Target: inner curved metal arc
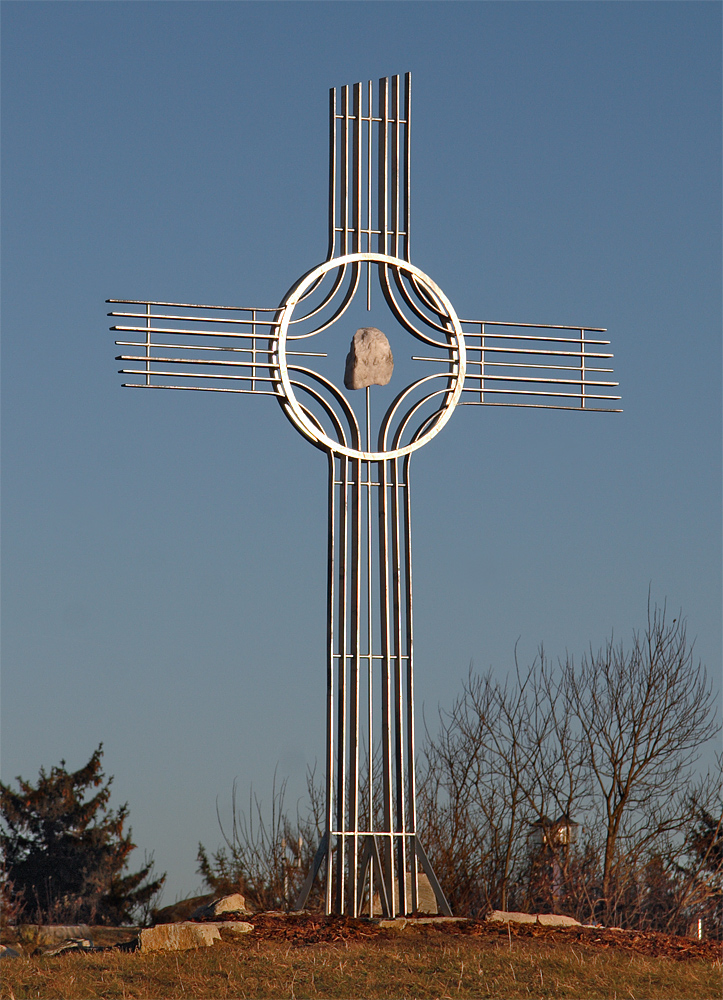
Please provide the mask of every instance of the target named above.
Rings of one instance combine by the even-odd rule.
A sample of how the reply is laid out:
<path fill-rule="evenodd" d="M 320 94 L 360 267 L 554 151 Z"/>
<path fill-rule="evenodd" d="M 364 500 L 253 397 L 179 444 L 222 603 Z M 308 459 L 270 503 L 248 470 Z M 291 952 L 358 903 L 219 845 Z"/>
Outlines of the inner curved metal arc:
<path fill-rule="evenodd" d="M 434 311 L 438 311 L 439 307 L 422 282 L 418 281 L 415 275 L 411 274 L 410 277 L 410 281 L 419 297 L 428 307 Z"/>
<path fill-rule="evenodd" d="M 332 282 L 332 286 L 320 304 L 319 304 L 309 312 L 297 319 L 292 320 L 292 323 L 297 323 L 311 318 L 325 308 L 335 297 L 344 280 L 346 272 L 346 264 L 339 269 Z M 309 289 L 300 296 L 299 301 L 300 303 L 315 291 L 323 282 L 327 274 L 322 274 L 313 282 Z M 298 282 L 289 291 L 282 301 L 286 299 Z"/>
<path fill-rule="evenodd" d="M 382 292 L 392 312 L 403 326 L 418 339 L 431 346 L 449 350 L 449 343 L 440 343 L 414 326 L 403 312 L 395 298 L 389 280 L 387 270 L 394 265 L 383 264 L 379 269 L 379 279 Z"/>
<path fill-rule="evenodd" d="M 335 296 L 343 280 L 346 269 L 346 265 L 342 265 L 336 275 L 331 288 L 321 303 L 300 319 L 308 319 L 325 307 Z M 282 304 L 287 302 L 288 298 L 292 295 L 294 291 L 316 268 L 316 266 L 310 268 L 298 279 L 288 289 L 281 300 Z M 299 301 L 302 301 L 315 290 L 324 281 L 327 271 L 318 277 L 305 292 L 300 295 Z M 270 325 L 276 325 L 276 320 L 273 320 Z M 278 315 L 278 312 L 281 307 L 277 307 L 276 311 Z M 291 322 L 297 322 L 295 319 Z"/>
<path fill-rule="evenodd" d="M 450 373 L 444 372 L 425 376 L 399 392 L 388 408 L 380 424 L 378 440 L 378 447 L 380 451 L 386 451 L 388 443 L 389 428 L 391 422 L 403 400 L 421 385 L 428 381 L 440 378 L 450 378 Z M 415 404 L 414 409 L 440 393 L 451 394 L 454 390 L 448 387 L 428 394 Z M 438 417 L 445 411 L 441 408 L 431 416 Z M 397 435 L 395 431 L 395 444 L 391 447 L 398 448 Z M 453 378 L 457 373 L 452 373 Z"/>
<path fill-rule="evenodd" d="M 410 295 L 406 286 L 398 269 L 393 269 L 395 283 L 408 307 L 428 326 L 443 333 L 449 338 L 450 332 L 449 327 L 436 322 L 425 313 L 421 311 Z M 443 309 L 440 302 L 436 302 L 429 307 L 441 317 L 443 314 Z"/>
<path fill-rule="evenodd" d="M 361 433 L 355 412 L 342 392 L 330 381 L 315 371 L 299 366 L 288 366 L 286 370 L 308 376 L 326 388 L 339 403 L 348 421 L 352 437 L 351 446 L 345 441 L 338 442 L 345 446 L 360 449 Z M 291 379 L 291 384 L 305 389 L 311 394 L 316 394 L 306 384 L 295 379 Z M 326 451 L 326 445 L 320 444 L 321 449 Z M 288 409 L 284 405 L 284 412 L 289 413 Z M 324 405 L 328 410 L 328 405 L 325 401 Z"/>
<path fill-rule="evenodd" d="M 305 391 L 323 407 L 331 419 L 337 432 L 340 442 L 349 447 L 343 424 L 338 415 L 324 397 L 310 386 L 296 380 L 292 380 L 293 385 Z M 303 424 L 297 420 L 290 407 L 283 405 L 284 411 L 289 418 L 311 443 L 324 452 L 330 451 L 325 446 L 313 438 Z M 319 433 L 325 434 L 325 429 L 316 416 L 309 408 L 300 403 L 300 407 L 304 413 L 316 427 Z"/>
<path fill-rule="evenodd" d="M 288 334 L 288 340 L 305 339 L 316 335 L 329 327 L 339 319 L 349 307 L 358 289 L 361 269 L 357 261 L 351 265 L 351 279 L 349 285 L 342 301 L 334 313 L 328 320 L 317 327 L 313 331 L 302 334 Z M 320 311 L 317 309 L 298 319 L 291 318 L 290 326 L 307 319 Z M 339 282 L 335 282 L 334 295 L 338 289 Z M 324 304 L 329 302 L 333 296 L 329 294 Z M 342 265 L 342 271 L 346 270 L 347 264 Z M 284 299 L 285 303 L 289 296 Z"/>
<path fill-rule="evenodd" d="M 446 389 L 442 389 L 430 394 L 412 405 L 395 431 L 393 439 L 392 447 L 398 448 L 403 434 L 409 422 L 417 410 L 423 405 L 438 395 L 446 395 L 452 390 Z M 434 422 L 445 409 L 444 402 L 439 408 L 425 418 L 411 437 L 411 442 L 415 442 L 428 428 L 433 427 Z"/>

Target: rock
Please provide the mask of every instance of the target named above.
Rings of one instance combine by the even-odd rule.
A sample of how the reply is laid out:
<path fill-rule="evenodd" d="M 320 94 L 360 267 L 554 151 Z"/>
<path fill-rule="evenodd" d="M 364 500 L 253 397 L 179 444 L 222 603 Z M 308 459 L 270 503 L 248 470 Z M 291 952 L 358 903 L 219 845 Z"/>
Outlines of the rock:
<path fill-rule="evenodd" d="M 425 873 L 418 872 L 417 879 L 417 912 L 421 913 L 434 915 L 438 913 L 438 906 L 435 894 L 428 877 Z M 411 893 L 411 886 L 407 886 L 407 910 L 411 911 L 412 902 Z"/>
<path fill-rule="evenodd" d="M 94 951 L 95 949 L 92 940 L 87 938 L 74 938 L 63 941 L 61 944 L 42 950 L 43 957 L 51 957 L 69 951 Z"/>
<path fill-rule="evenodd" d="M 92 938 L 89 925 L 45 925 L 23 924 L 18 927 L 18 937 L 21 943 L 26 947 L 32 948 L 37 947 L 52 946 L 68 940 Z"/>
<path fill-rule="evenodd" d="M 175 903 L 153 912 L 153 925 L 174 923 L 188 920 L 191 914 L 200 907 L 206 905 L 211 902 L 216 898 L 215 894 L 207 894 L 188 898 Z"/>
<path fill-rule="evenodd" d="M 15 958 L 20 957 L 20 953 L 12 947 L 5 945 L 0 945 L 0 959 L 4 959 Z"/>
<path fill-rule="evenodd" d="M 220 932 L 235 937 L 250 933 L 254 930 L 254 925 L 249 922 L 243 921 L 225 921 L 217 925 Z"/>
<path fill-rule="evenodd" d="M 407 919 L 403 917 L 399 917 L 391 919 L 379 919 L 378 924 L 379 928 L 401 931 L 405 929 L 408 923 Z"/>
<path fill-rule="evenodd" d="M 438 914 L 438 907 L 437 900 L 428 877 L 424 872 L 418 872 L 417 881 L 418 892 L 417 899 L 417 913 L 424 914 L 434 915 Z M 374 897 L 374 914 L 378 915 L 382 913 L 381 900 L 379 894 L 375 892 Z M 411 913 L 412 907 L 411 885 L 407 885 L 406 900 L 406 908 L 408 913 Z"/>
<path fill-rule="evenodd" d="M 538 924 L 544 926 L 580 926 L 580 922 L 568 916 L 553 914 L 532 914 L 513 911 L 504 911 L 494 910 L 488 915 L 486 919 L 491 922 L 506 922 L 526 924 Z"/>
<path fill-rule="evenodd" d="M 391 380 L 394 365 L 392 352 L 387 338 L 383 332 L 373 327 L 359 328 L 353 337 L 346 361 L 344 384 L 347 389 L 358 389 L 373 385 L 386 385 Z"/>
<path fill-rule="evenodd" d="M 140 936 L 140 947 L 142 952 L 146 952 L 166 950 L 186 950 L 210 946 L 216 941 L 220 941 L 221 937 L 217 926 L 210 924 L 183 922 L 170 924 L 160 924 L 151 928 L 143 929 Z"/>
<path fill-rule="evenodd" d="M 571 926 L 581 926 L 579 921 L 568 916 L 553 914 L 542 914 L 538 915 L 538 924 L 545 926 L 562 926 L 566 927 Z"/>
<path fill-rule="evenodd" d="M 209 902 L 195 909 L 190 915 L 190 920 L 213 920 L 226 913 L 239 913 L 245 915 L 249 913 L 246 907 L 244 896 L 238 893 L 234 893 L 217 899 L 213 899 Z"/>

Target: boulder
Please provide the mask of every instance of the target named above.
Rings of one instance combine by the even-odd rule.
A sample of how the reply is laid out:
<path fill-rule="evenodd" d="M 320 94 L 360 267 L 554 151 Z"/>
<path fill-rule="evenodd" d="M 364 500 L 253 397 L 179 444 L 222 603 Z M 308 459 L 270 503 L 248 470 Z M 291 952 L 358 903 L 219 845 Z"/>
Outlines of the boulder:
<path fill-rule="evenodd" d="M 213 899 L 193 911 L 190 915 L 190 920 L 213 920 L 225 914 L 237 913 L 247 915 L 249 912 L 246 907 L 244 896 L 239 893 L 235 893 L 217 899 Z"/>
<path fill-rule="evenodd" d="M 438 906 L 435 894 L 428 877 L 424 872 L 418 872 L 417 879 L 417 913 L 433 915 L 438 914 Z M 374 893 L 374 916 L 380 915 L 382 911 L 381 900 L 379 894 Z M 406 907 L 407 912 L 411 912 L 412 904 L 411 885 L 407 884 Z"/>
<path fill-rule="evenodd" d="M 581 926 L 579 921 L 568 916 L 553 914 L 532 914 L 514 911 L 504 911 L 494 910 L 485 918 L 491 922 L 504 922 L 526 924 L 538 924 L 544 926 L 562 927 L 567 926 Z"/>
<path fill-rule="evenodd" d="M 174 923 L 190 919 L 191 914 L 199 908 L 213 901 L 217 897 L 213 893 L 188 898 L 162 908 L 153 912 L 152 916 L 154 925 Z"/>
<path fill-rule="evenodd" d="M 170 924 L 159 924 L 151 928 L 143 929 L 140 935 L 140 947 L 142 952 L 173 950 L 186 950 L 210 946 L 216 941 L 221 941 L 221 936 L 217 926 L 213 924 L 182 922 Z"/>
<path fill-rule="evenodd" d="M 216 925 L 222 935 L 228 935 L 233 938 L 250 933 L 254 930 L 254 925 L 246 921 L 234 921 L 225 921 Z"/>
<path fill-rule="evenodd" d="M 50 948 L 43 949 L 42 953 L 44 957 L 52 957 L 70 951 L 94 951 L 95 949 L 92 939 L 87 938 L 72 938 Z"/>
<path fill-rule="evenodd" d="M 394 365 L 392 352 L 387 338 L 383 332 L 374 327 L 366 327 L 357 330 L 352 340 L 345 367 L 344 384 L 347 389 L 358 389 L 373 385 L 386 385 L 391 380 Z"/>
<path fill-rule="evenodd" d="M 79 925 L 44 925 L 24 924 L 18 926 L 18 940 L 27 948 L 39 948 L 56 945 L 65 941 L 76 939 L 90 939 L 92 935 L 89 926 L 85 924 Z"/>
<path fill-rule="evenodd" d="M 434 915 L 438 913 L 438 906 L 435 894 L 427 875 L 422 872 L 418 872 L 417 879 L 417 912 L 421 913 Z M 411 910 L 412 903 L 411 892 L 411 886 L 407 885 L 407 909 Z"/>

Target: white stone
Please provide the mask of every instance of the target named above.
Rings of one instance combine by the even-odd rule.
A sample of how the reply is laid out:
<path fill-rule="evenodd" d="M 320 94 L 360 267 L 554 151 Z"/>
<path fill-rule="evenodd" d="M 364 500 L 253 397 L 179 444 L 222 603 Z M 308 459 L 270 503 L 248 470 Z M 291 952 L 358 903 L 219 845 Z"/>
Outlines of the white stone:
<path fill-rule="evenodd" d="M 438 914 L 438 906 L 435 894 L 428 877 L 425 873 L 418 872 L 417 879 L 417 911 L 421 913 L 430 914 Z M 407 891 L 406 895 L 408 911 L 411 911 L 412 904 L 411 885 L 407 885 Z"/>
<path fill-rule="evenodd" d="M 165 950 L 186 950 L 210 946 L 216 941 L 221 941 L 221 936 L 217 926 L 213 924 L 184 922 L 173 924 L 161 924 L 141 930 L 140 941 L 141 951 L 146 952 Z"/>
<path fill-rule="evenodd" d="M 503 911 L 495 910 L 490 913 L 486 919 L 491 922 L 505 922 L 525 924 L 538 924 L 544 926 L 580 926 L 580 922 L 568 916 L 555 914 L 532 914 L 514 911 Z"/>
<path fill-rule="evenodd" d="M 221 899 L 214 899 L 208 903 L 197 908 L 190 916 L 190 920 L 207 919 L 212 919 L 226 913 L 237 913 L 246 914 L 249 912 L 246 907 L 245 897 L 239 893 L 235 893 L 219 898 Z"/>
<path fill-rule="evenodd" d="M 392 352 L 387 338 L 383 332 L 374 327 L 365 327 L 357 330 L 352 340 L 345 367 L 344 384 L 347 389 L 358 389 L 373 385 L 386 385 L 391 380 L 394 364 Z"/>
<path fill-rule="evenodd" d="M 225 921 L 215 926 L 226 931 L 234 936 L 239 936 L 250 933 L 254 930 L 254 925 L 249 922 L 243 921 Z"/>

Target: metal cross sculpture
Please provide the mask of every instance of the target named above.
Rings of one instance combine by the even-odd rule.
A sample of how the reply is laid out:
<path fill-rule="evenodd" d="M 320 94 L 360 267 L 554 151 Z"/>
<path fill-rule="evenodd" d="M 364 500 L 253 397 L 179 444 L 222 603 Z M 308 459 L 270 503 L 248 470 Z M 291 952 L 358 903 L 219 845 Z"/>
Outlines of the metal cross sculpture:
<path fill-rule="evenodd" d="M 397 915 L 419 912 L 419 868 L 426 873 L 442 913 L 451 911 L 416 832 L 411 532 L 409 469 L 412 455 L 440 432 L 459 404 L 546 407 L 587 410 L 613 409 L 611 369 L 599 365 L 611 356 L 598 328 L 462 320 L 440 287 L 410 261 L 410 136 L 411 76 L 381 78 L 375 92 L 371 81 L 330 92 L 329 240 L 326 259 L 303 275 L 275 307 L 248 308 L 112 299 L 120 323 L 111 328 L 127 338 L 116 343 L 133 351 L 120 357 L 129 386 L 264 395 L 275 398 L 294 427 L 328 458 L 328 597 L 326 723 L 326 829 L 295 907 L 302 908 L 322 867 L 326 912 Z M 385 330 L 361 322 L 345 359 L 355 313 L 371 313 L 373 279 L 379 282 Z M 415 340 L 419 346 L 411 359 L 407 349 Z"/>

